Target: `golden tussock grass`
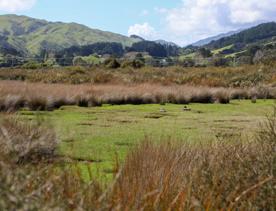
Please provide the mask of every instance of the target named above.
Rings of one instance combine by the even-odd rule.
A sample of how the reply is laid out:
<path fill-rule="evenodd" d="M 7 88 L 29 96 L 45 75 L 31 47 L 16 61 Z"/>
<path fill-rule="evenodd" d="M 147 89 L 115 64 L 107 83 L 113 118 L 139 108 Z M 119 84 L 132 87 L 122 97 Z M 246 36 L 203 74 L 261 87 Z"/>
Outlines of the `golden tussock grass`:
<path fill-rule="evenodd" d="M 166 85 L 154 84 L 118 85 L 107 84 L 103 85 L 95 85 L 87 84 L 77 85 L 55 84 L 31 83 L 12 81 L 0 81 L 0 110 L 5 111 L 14 111 L 24 107 L 33 110 L 51 110 L 68 105 L 75 105 L 87 107 L 94 106 L 99 106 L 103 104 L 112 104 L 116 105 L 125 104 L 154 104 L 173 103 L 177 104 L 200 103 L 228 103 L 232 99 L 248 99 L 253 98 L 272 99 L 276 99 L 276 89 L 271 87 L 245 88 L 220 88 L 201 86 L 173 85 Z"/>

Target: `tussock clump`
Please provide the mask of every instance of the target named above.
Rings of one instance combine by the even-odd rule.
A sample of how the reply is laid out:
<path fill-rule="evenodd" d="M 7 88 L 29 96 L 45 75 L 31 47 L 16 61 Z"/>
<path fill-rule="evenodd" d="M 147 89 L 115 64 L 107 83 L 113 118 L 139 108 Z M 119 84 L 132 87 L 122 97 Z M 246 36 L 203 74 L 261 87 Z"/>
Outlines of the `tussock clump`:
<path fill-rule="evenodd" d="M 207 209 L 216 210 L 220 209 L 231 210 L 241 209 L 258 210 L 274 210 L 276 206 L 274 202 L 275 191 L 274 187 L 276 183 L 273 173 L 275 170 L 275 156 L 271 150 L 271 145 L 265 147 L 261 144 L 256 142 L 213 143 L 205 144 L 198 146 L 179 146 L 171 144 L 156 145 L 146 141 L 129 154 L 112 193 L 110 202 L 114 203 L 114 207 L 119 206 L 123 209 L 128 209 L 137 210 L 141 209 L 152 210 L 185 210 L 198 209 L 203 210 Z"/>
<path fill-rule="evenodd" d="M 44 159 L 53 158 L 54 154 L 57 147 L 57 138 L 53 128 L 50 127 L 37 121 L 29 122 L 20 120 L 15 117 L 8 116 L 1 120 L 0 127 L 0 139 L 1 147 L 0 151 L 2 156 L 6 156 L 12 161 L 16 163 L 37 162 Z"/>
<path fill-rule="evenodd" d="M 258 134 L 257 139 L 259 142 L 260 143 L 268 144 L 273 146 L 275 151 L 276 151 L 276 115 L 276 107 L 274 107 L 274 111 L 273 115 L 267 117 L 267 121 L 264 122 L 260 124 L 260 129 Z"/>
<path fill-rule="evenodd" d="M 188 98 L 190 97 L 186 96 L 180 95 L 175 98 L 175 103 L 178 104 L 189 104 L 191 101 L 192 100 Z"/>
<path fill-rule="evenodd" d="M 56 97 L 57 96 L 53 97 L 51 97 L 51 96 L 47 98 L 48 104 L 47 110 L 51 110 L 58 109 L 63 106 L 68 105 L 66 106 L 73 105 L 75 104 L 74 98 L 73 100 L 73 97 L 68 96 Z"/>
<path fill-rule="evenodd" d="M 219 88 L 173 85 L 148 84 L 122 85 L 75 85 L 53 84 L 26 83 L 11 81 L 1 81 L 0 86 L 1 93 L 0 100 L 0 107 L 1 111 L 15 111 L 25 107 L 31 110 L 52 110 L 68 105 L 75 105 L 84 107 L 99 106 L 103 104 L 110 104 L 114 105 L 131 104 L 137 105 L 144 104 L 156 104 L 173 103 L 177 104 L 200 103 L 229 103 L 231 99 L 250 99 L 253 95 L 263 99 L 276 98 L 276 89 L 271 87 L 241 89 L 242 88 Z"/>
<path fill-rule="evenodd" d="M 8 95 L 4 97 L 0 97 L 0 111 L 3 111 L 10 112 L 18 110 L 23 107 L 25 106 L 25 101 L 23 96 L 17 95 L 9 95 L 8 93 Z"/>
<path fill-rule="evenodd" d="M 48 104 L 48 101 L 47 96 L 37 96 L 37 95 L 35 96 L 29 95 L 27 99 L 26 98 L 26 102 L 25 106 L 31 110 L 35 111 L 44 110 L 49 110 L 47 109 L 51 107 L 52 106 Z"/>
<path fill-rule="evenodd" d="M 3 210 L 95 210 L 98 206 L 97 200 L 102 192 L 100 185 L 96 182 L 92 182 L 89 184 L 82 179 L 81 175 L 81 171 L 79 168 L 71 167 L 64 168 L 49 164 L 48 166 L 42 165 L 35 166 L 33 165 L 26 165 L 22 166 L 8 164 L 0 158 L 0 209 Z M 107 210 L 104 206 L 102 206 L 103 210 Z"/>
<path fill-rule="evenodd" d="M 214 103 L 215 99 L 214 101 L 214 96 L 211 91 L 206 89 L 201 89 L 203 90 L 194 90 L 194 91 L 191 95 L 191 99 L 189 100 L 193 103 L 206 103 L 206 104 L 210 103 Z"/>
<path fill-rule="evenodd" d="M 237 99 L 239 100 L 248 99 L 250 98 L 250 94 L 249 94 L 248 90 L 244 89 L 232 89 L 230 92 L 230 99 Z"/>
<path fill-rule="evenodd" d="M 230 103 L 230 99 L 231 99 L 229 92 L 223 90 L 219 91 L 221 90 L 217 91 L 214 95 L 214 98 L 216 103 L 225 104 L 226 104 Z"/>

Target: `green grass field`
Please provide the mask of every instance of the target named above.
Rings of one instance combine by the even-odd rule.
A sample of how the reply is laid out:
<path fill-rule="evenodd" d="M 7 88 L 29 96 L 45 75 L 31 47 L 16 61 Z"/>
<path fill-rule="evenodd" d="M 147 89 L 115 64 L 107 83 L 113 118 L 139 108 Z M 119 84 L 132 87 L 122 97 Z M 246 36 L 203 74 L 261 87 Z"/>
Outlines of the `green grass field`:
<path fill-rule="evenodd" d="M 213 54 L 218 54 L 223 51 L 226 50 L 230 49 L 235 45 L 231 44 L 233 45 L 229 45 L 222 48 L 218 49 L 212 51 Z"/>
<path fill-rule="evenodd" d="M 191 111 L 183 111 L 184 106 L 170 104 L 164 105 L 128 105 L 116 106 L 106 105 L 102 107 L 85 108 L 75 107 L 62 107 L 61 109 L 51 112 L 38 112 L 44 117 L 54 125 L 61 141 L 60 148 L 60 154 L 77 160 L 81 164 L 88 164 L 101 175 L 109 177 L 112 175 L 114 163 L 117 157 L 122 161 L 129 149 L 137 143 L 149 137 L 157 141 L 166 141 L 171 140 L 184 142 L 188 141 L 192 142 L 237 137 L 241 135 L 250 137 L 257 129 L 259 124 L 265 116 L 273 111 L 274 100 L 269 100 L 265 101 L 259 100 L 255 105 L 249 101 L 232 101 L 229 105 L 213 104 L 192 104 L 188 106 Z M 21 114 L 24 118 L 37 118 L 37 112 L 22 111 Z M 166 112 L 160 112 L 161 108 L 166 110 Z"/>

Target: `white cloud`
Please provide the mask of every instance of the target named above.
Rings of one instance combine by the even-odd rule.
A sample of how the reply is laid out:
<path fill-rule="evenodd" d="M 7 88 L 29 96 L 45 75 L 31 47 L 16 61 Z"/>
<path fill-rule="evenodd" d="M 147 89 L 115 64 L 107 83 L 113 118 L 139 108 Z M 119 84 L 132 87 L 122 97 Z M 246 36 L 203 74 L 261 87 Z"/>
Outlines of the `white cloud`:
<path fill-rule="evenodd" d="M 147 22 L 143 24 L 136 24 L 132 26 L 129 27 L 128 31 L 128 35 L 137 35 L 143 37 L 143 38 L 151 40 L 156 38 L 157 34 L 156 30 L 148 23 Z"/>
<path fill-rule="evenodd" d="M 276 20 L 276 4 L 275 0 L 183 0 L 182 6 L 179 8 L 167 9 L 166 14 L 165 23 L 168 36 L 176 42 L 180 44 L 187 44 L 196 41 L 200 39 L 219 34 L 220 33 L 251 26 L 261 22 Z"/>
<path fill-rule="evenodd" d="M 30 9 L 31 8 L 35 5 L 36 1 L 37 0 L 0 0 L 0 11 L 11 12 L 21 11 Z"/>

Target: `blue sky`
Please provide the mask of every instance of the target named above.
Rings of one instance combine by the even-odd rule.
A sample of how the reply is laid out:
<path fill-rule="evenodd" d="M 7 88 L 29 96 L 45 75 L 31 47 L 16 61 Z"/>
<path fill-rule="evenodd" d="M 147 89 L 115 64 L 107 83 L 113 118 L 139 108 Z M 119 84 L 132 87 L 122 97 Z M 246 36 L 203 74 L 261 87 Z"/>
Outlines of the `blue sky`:
<path fill-rule="evenodd" d="M 164 1 L 156 0 L 122 0 L 118 1 L 110 0 L 102 0 L 98 1 L 92 0 L 37 0 L 35 4 L 29 9 L 17 9 L 10 12 L 13 13 L 27 15 L 32 17 L 50 20 L 51 21 L 74 22 L 84 24 L 90 27 L 115 32 L 122 34 L 127 35 L 129 27 L 137 23 L 144 23 L 146 22 L 156 27 L 162 27 L 162 22 L 156 9 L 159 8 L 173 8 L 182 2 L 178 0 L 168 0 Z M 0 10 L 1 15 L 11 11 L 6 11 Z"/>
<path fill-rule="evenodd" d="M 122 0 L 118 1 L 110 0 L 102 0 L 98 1 L 90 0 L 38 0 L 34 7 L 31 10 L 15 12 L 18 14 L 25 14 L 37 18 L 41 18 L 53 21 L 74 22 L 82 23 L 91 27 L 123 34 L 127 35 L 129 26 L 142 22 L 150 22 L 151 25 L 160 26 L 160 21 L 158 15 L 153 9 L 159 7 L 164 7 L 168 8 L 176 6 L 181 1 L 177 0 L 162 1 L 158 0 Z"/>
<path fill-rule="evenodd" d="M 102 1 L 89 0 L 0 0 L 0 14 L 7 14 L 9 13 L 20 14 L 52 21 L 75 22 L 83 24 L 93 28 L 110 31 L 126 35 L 135 34 L 151 40 L 158 39 L 164 39 L 175 42 L 181 45 L 185 45 L 201 39 L 221 33 L 252 26 L 262 22 L 272 21 L 276 21 L 276 5 L 275 0 L 182 0 L 100 0 Z"/>

